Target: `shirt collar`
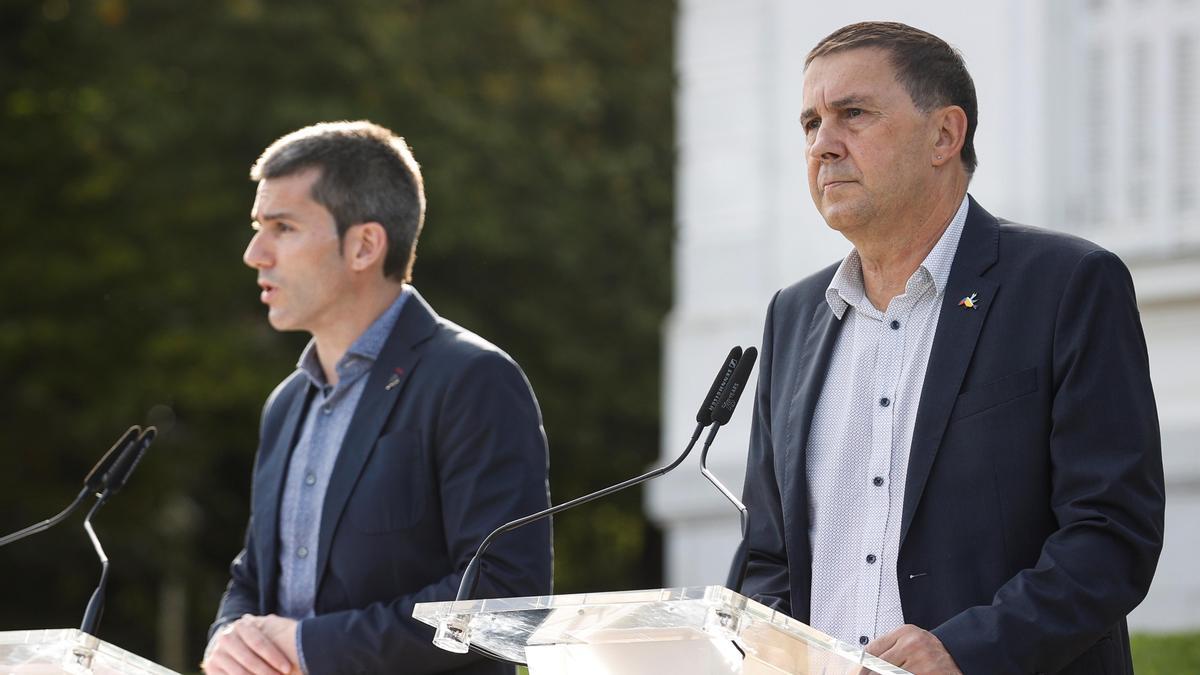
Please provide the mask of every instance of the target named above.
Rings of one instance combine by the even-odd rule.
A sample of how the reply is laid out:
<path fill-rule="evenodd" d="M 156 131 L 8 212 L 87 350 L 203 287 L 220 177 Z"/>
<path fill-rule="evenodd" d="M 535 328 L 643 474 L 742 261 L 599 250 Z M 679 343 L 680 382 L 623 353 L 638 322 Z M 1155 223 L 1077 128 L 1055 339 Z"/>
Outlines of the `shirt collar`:
<path fill-rule="evenodd" d="M 923 261 L 922 266 L 932 278 L 939 296 L 943 295 L 965 222 L 969 206 L 969 197 L 965 196 L 953 218 L 938 242 Z"/>
<path fill-rule="evenodd" d="M 968 212 L 969 199 L 965 194 L 958 209 L 936 244 L 912 276 L 927 276 L 933 284 L 938 296 L 943 294 Z M 840 264 L 826 291 L 826 300 L 836 317 L 841 320 L 849 307 L 859 307 L 864 300 L 865 290 L 860 257 L 856 249 L 852 249 Z M 912 287 L 913 277 L 907 286 Z"/>
<path fill-rule="evenodd" d="M 826 291 L 826 300 L 836 317 L 840 320 L 850 306 L 859 306 L 865 293 L 860 257 L 856 249 L 852 249 L 838 267 Z"/>
<path fill-rule="evenodd" d="M 354 341 L 335 367 L 339 375 L 343 375 L 353 363 L 371 364 L 375 361 L 395 326 L 405 302 L 412 293 L 409 286 L 405 285 L 401 293 L 391 305 Z M 304 372 L 312 384 L 321 389 L 326 385 L 326 379 L 316 351 L 315 340 L 310 340 L 299 357 L 296 367 Z"/>

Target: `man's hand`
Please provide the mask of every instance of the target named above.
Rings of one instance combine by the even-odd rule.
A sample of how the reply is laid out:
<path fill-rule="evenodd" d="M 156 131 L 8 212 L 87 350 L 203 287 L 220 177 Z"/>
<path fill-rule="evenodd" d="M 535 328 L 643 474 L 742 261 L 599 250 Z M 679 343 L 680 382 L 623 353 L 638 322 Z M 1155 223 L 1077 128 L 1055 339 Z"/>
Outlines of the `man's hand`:
<path fill-rule="evenodd" d="M 913 625 L 906 624 L 870 642 L 866 648 L 867 652 L 917 675 L 963 675 L 954 660 L 937 637 L 931 633 Z"/>
<path fill-rule="evenodd" d="M 209 675 L 287 675 L 300 672 L 298 656 L 296 650 L 297 621 L 273 615 L 255 616 L 247 614 L 221 629 L 210 643 L 201 667 Z"/>

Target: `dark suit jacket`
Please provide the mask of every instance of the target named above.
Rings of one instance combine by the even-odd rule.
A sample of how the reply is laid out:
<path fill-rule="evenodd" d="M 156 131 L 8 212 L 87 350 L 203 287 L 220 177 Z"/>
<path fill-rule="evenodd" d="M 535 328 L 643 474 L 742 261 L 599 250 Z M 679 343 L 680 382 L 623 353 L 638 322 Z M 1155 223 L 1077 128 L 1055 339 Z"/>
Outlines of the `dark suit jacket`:
<path fill-rule="evenodd" d="M 1002 673 L 1132 673 L 1125 617 L 1145 596 L 1157 562 L 1163 535 L 1164 492 L 1159 433 L 1145 345 L 1130 275 L 1118 257 L 1082 239 L 998 221 L 972 200 L 941 308 L 913 435 L 903 505 L 897 571 L 905 621 L 934 632 L 967 675 Z M 824 298 L 836 264 L 776 294 L 767 315 L 744 495 L 752 519 L 746 543 L 750 571 L 743 592 L 802 620 L 809 618 L 811 568 L 805 452 L 812 418 L 840 326 Z M 974 293 L 979 301 L 977 310 L 958 306 L 959 300 Z"/>
<path fill-rule="evenodd" d="M 521 370 L 507 355 L 475 335 L 437 316 L 414 289 L 370 374 L 336 462 L 324 502 L 317 555 L 315 617 L 301 623 L 301 639 L 310 673 L 512 673 L 512 666 L 444 652 L 431 644 L 433 630 L 411 618 L 414 603 L 454 599 L 464 568 L 483 538 L 497 525 L 548 507 L 548 454 L 537 403 Z M 265 406 L 253 481 L 252 511 L 244 548 L 231 565 L 231 579 L 211 632 L 246 613 L 260 615 L 275 612 L 278 577 L 278 511 L 286 471 L 310 393 L 308 380 L 298 371 L 275 389 Z M 499 537 L 485 556 L 476 597 L 543 595 L 551 592 L 551 544 L 548 520 Z"/>

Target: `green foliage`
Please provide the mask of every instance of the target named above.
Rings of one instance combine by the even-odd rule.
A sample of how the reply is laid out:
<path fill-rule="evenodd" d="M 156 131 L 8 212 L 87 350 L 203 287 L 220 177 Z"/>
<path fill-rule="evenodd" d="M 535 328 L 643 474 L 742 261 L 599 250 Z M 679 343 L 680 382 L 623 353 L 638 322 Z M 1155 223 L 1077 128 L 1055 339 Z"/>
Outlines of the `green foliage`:
<path fill-rule="evenodd" d="M 503 346 L 523 365 L 540 398 L 551 443 L 553 495 L 557 503 L 640 471 L 657 457 L 661 321 L 669 305 L 673 170 L 672 3 L 629 0 L 283 2 L 259 0 L 127 2 L 123 0 L 0 1 L 0 243 L 0 446 L 7 464 L 0 476 L 0 533 L 51 516 L 72 497 L 89 465 L 128 424 L 152 422 L 169 428 L 125 491 L 96 520 L 114 569 L 101 637 L 177 668 L 193 669 L 244 527 L 258 415 L 267 392 L 293 368 L 304 336 L 274 334 L 266 324 L 251 272 L 240 263 L 253 187 L 246 177 L 252 160 L 274 137 L 321 119 L 369 118 L 406 135 L 425 171 L 430 211 L 415 273 L 417 285 L 441 313 Z M 560 592 L 660 586 L 660 545 L 640 513 L 641 494 L 632 492 L 556 520 L 556 584 Z M 99 569 L 76 517 L 61 528 L 0 550 L 0 629 L 76 626 Z M 177 646 L 164 617 L 183 613 L 186 643 Z"/>
<path fill-rule="evenodd" d="M 1200 673 L 1200 633 L 1185 633 L 1165 635 L 1135 634 L 1131 637 L 1134 671 L 1140 675 L 1173 675 L 1187 673 Z"/>

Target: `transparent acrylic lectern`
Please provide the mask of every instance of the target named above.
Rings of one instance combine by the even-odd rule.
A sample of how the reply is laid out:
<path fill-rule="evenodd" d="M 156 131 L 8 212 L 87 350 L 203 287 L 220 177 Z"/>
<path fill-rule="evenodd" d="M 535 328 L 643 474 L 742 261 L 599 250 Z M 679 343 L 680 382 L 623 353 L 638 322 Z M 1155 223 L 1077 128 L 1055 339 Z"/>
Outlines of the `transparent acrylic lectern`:
<path fill-rule="evenodd" d="M 178 675 L 174 672 L 77 629 L 55 629 L 0 632 L 0 675 L 50 675 L 59 673 L 107 675 L 124 674 L 149 675 Z"/>
<path fill-rule="evenodd" d="M 865 653 L 860 647 L 836 640 L 800 622 L 721 586 L 683 588 L 416 604 L 413 617 L 436 628 L 435 642 L 447 650 L 465 652 L 469 647 L 496 658 L 529 665 L 530 675 L 716 675 L 720 674 L 765 675 L 865 675 L 869 673 L 910 675 L 901 669 Z"/>

